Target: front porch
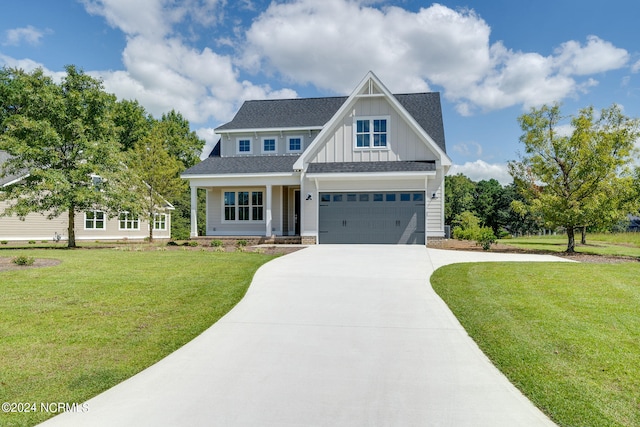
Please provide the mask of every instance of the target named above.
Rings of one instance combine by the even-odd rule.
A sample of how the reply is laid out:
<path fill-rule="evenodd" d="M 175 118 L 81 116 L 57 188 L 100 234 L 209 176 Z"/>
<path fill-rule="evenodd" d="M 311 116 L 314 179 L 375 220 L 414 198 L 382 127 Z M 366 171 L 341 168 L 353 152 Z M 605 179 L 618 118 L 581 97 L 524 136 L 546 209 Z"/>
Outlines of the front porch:
<path fill-rule="evenodd" d="M 191 237 L 236 238 L 247 240 L 255 240 L 259 243 L 271 243 L 284 237 L 297 236 L 299 241 L 300 231 L 300 185 L 283 185 L 273 184 L 259 185 L 191 186 Z M 197 209 L 197 188 L 204 188 L 206 192 L 206 224 L 204 236 L 198 236 Z"/>

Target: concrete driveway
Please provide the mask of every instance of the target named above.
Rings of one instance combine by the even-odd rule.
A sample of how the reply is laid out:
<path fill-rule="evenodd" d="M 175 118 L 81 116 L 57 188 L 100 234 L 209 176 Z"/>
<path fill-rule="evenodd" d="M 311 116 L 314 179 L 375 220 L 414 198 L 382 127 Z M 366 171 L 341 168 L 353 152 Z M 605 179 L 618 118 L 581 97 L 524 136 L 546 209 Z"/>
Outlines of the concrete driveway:
<path fill-rule="evenodd" d="M 508 382 L 479 350 L 428 282 L 433 269 L 454 262 L 506 260 L 560 261 L 560 257 L 462 252 L 428 249 L 422 246 L 350 245 L 313 246 L 272 261 L 259 269 L 246 296 L 231 312 L 197 338 L 152 367 L 87 402 L 86 413 L 65 413 L 46 422 L 46 426 L 419 426 L 543 426 L 554 425 Z"/>

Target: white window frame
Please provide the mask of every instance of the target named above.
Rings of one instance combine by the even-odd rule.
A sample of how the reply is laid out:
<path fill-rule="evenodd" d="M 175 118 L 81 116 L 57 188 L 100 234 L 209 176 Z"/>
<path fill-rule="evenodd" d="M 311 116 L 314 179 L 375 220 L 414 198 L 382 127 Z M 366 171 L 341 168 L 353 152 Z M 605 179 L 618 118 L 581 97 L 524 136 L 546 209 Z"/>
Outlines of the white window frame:
<path fill-rule="evenodd" d="M 236 154 L 253 154 L 253 141 L 251 137 L 240 137 L 236 138 Z M 249 141 L 249 151 L 240 151 L 240 142 L 243 141 Z"/>
<path fill-rule="evenodd" d="M 155 213 L 153 219 L 153 230 L 156 231 L 165 231 L 169 228 L 167 228 L 169 217 L 168 219 L 168 214 L 164 213 Z"/>
<path fill-rule="evenodd" d="M 261 138 L 261 150 L 262 154 L 277 154 L 278 152 L 278 137 L 276 136 L 266 136 Z M 265 150 L 265 141 L 267 141 L 268 140 L 273 140 L 274 142 L 274 150 Z"/>
<path fill-rule="evenodd" d="M 84 230 L 91 230 L 96 231 L 94 230 L 102 231 L 106 230 L 106 225 L 107 217 L 105 211 L 96 210 L 92 210 L 94 211 L 89 211 L 84 213 Z M 102 223 L 102 227 L 98 228 L 95 224 L 99 221 L 103 222 Z M 93 213 L 93 218 L 90 219 L 86 217 L 88 213 Z M 90 220 L 93 225 L 92 227 L 87 227 L 87 222 Z M 102 218 L 100 219 L 97 218 L 98 214 L 102 214 Z"/>
<path fill-rule="evenodd" d="M 304 138 L 300 135 L 291 135 L 286 137 L 286 152 L 289 153 L 299 153 L 303 151 L 304 147 Z M 293 139 L 300 139 L 300 149 L 296 150 L 292 150 L 290 147 L 290 140 Z"/>
<path fill-rule="evenodd" d="M 120 212 L 118 216 L 118 231 L 140 231 L 140 221 L 139 217 L 135 217 L 129 218 L 129 212 Z M 124 223 L 124 227 L 121 225 Z M 131 227 L 128 226 L 131 225 Z M 124 215 L 124 220 L 123 218 Z"/>
<path fill-rule="evenodd" d="M 353 146 L 355 150 L 389 150 L 391 129 L 390 116 L 355 116 L 353 120 Z M 386 120 L 386 144 L 383 146 L 374 146 L 374 136 L 377 132 L 374 132 L 374 120 Z M 357 125 L 358 121 L 369 121 L 369 130 L 367 134 L 369 135 L 369 146 L 365 146 L 359 147 L 357 144 L 357 135 L 358 137 Z"/>
<path fill-rule="evenodd" d="M 228 190 L 224 189 L 221 193 L 221 222 L 229 224 L 256 224 L 265 223 L 266 209 L 266 192 L 264 188 L 239 188 Z M 229 206 L 225 205 L 225 193 L 234 193 L 234 204 Z M 239 193 L 244 193 L 248 193 L 248 205 L 239 205 L 240 199 Z M 226 208 L 233 206 L 234 218 L 233 220 L 227 220 L 225 214 Z M 253 204 L 253 193 L 262 193 L 262 204 Z M 262 219 L 254 220 L 254 209 L 259 207 L 262 208 Z M 248 208 L 249 219 L 240 219 L 240 208 Z"/>

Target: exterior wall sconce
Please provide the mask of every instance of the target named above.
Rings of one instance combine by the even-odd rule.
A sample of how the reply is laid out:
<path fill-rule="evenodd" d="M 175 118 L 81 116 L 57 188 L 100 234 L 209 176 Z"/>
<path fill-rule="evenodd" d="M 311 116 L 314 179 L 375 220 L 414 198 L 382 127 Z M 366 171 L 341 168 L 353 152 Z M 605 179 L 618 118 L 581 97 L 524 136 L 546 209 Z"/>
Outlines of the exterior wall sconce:
<path fill-rule="evenodd" d="M 307 201 L 311 201 L 312 199 L 312 194 L 310 193 L 308 193 L 305 200 Z"/>
<path fill-rule="evenodd" d="M 437 199 L 437 195 L 436 192 L 433 192 L 431 198 L 432 199 Z"/>

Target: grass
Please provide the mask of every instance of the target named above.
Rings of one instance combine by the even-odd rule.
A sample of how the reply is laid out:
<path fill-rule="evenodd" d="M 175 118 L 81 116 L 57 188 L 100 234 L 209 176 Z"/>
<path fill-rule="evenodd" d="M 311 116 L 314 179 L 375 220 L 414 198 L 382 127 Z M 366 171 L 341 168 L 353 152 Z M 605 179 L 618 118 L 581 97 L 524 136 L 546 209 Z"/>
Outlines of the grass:
<path fill-rule="evenodd" d="M 450 265 L 437 270 L 431 279 L 434 289 L 444 299 L 470 335 L 489 358 L 524 394 L 561 426 L 640 426 L 640 282 L 640 263 L 603 264 L 545 263 L 477 263 Z"/>
<path fill-rule="evenodd" d="M 221 253 L 194 251 L 152 251 L 128 252 L 105 249 L 84 250 L 31 250 L 1 251 L 0 256 L 9 257 L 25 254 L 38 258 L 56 258 L 62 261 L 59 266 L 0 272 L 0 402 L 31 402 L 40 403 L 55 402 L 80 403 L 144 369 L 180 347 L 202 332 L 226 313 L 242 298 L 257 268 L 274 257 L 255 253 Z M 47 414 L 39 412 L 26 414 L 0 413 L 0 426 L 32 425 L 47 418 Z"/>
<path fill-rule="evenodd" d="M 587 245 L 580 245 L 580 233 L 576 234 L 576 244 L 575 251 L 578 253 L 613 256 L 621 256 L 640 257 L 640 233 L 601 233 L 587 234 Z M 562 252 L 566 250 L 567 244 L 567 237 L 563 235 L 549 236 L 543 236 L 525 237 L 509 239 L 501 239 L 499 243 L 525 249 L 557 252 Z"/>

